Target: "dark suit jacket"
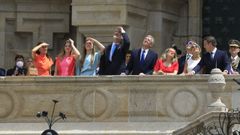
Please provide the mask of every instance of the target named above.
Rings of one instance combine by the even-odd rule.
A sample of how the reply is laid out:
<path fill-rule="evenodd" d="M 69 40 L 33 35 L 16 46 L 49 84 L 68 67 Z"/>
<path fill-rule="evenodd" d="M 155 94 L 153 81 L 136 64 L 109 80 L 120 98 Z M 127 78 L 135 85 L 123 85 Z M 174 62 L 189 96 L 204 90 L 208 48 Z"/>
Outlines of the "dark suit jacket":
<path fill-rule="evenodd" d="M 204 68 L 203 71 L 204 74 L 210 74 L 212 69 L 216 68 L 216 67 L 223 71 L 226 70 L 229 72 L 231 68 L 230 66 L 230 62 L 227 54 L 225 51 L 217 50 L 214 56 L 214 58 L 215 59 L 211 60 L 211 56 L 210 53 L 204 53 L 202 58 L 200 62 L 198 64 L 193 70 L 196 72 L 194 73 L 199 73 L 199 71 L 203 68 Z"/>
<path fill-rule="evenodd" d="M 127 52 L 130 46 L 130 42 L 127 34 L 125 32 L 123 35 L 122 33 L 123 39 L 123 41 L 121 45 L 120 44 L 118 48 L 116 48 L 112 56 L 112 61 L 109 61 L 109 57 L 112 45 L 113 44 L 108 45 L 105 50 L 105 51 L 100 60 L 100 65 L 99 74 L 102 75 L 117 75 L 119 74 L 119 70 L 120 66 L 124 61 L 126 52 Z"/>
<path fill-rule="evenodd" d="M 18 74 L 15 76 L 22 75 L 26 75 L 27 73 L 27 69 L 25 68 L 18 68 L 17 71 L 18 69 Z M 16 71 L 16 66 L 13 67 L 15 68 L 8 69 L 7 72 L 6 76 L 10 76 L 14 75 L 15 69 Z"/>
<path fill-rule="evenodd" d="M 5 76 L 6 74 L 6 70 L 2 68 L 0 68 L 0 76 Z"/>
<path fill-rule="evenodd" d="M 186 59 L 186 54 L 182 56 L 178 59 L 179 67 L 178 74 L 181 74 L 183 72 Z"/>
<path fill-rule="evenodd" d="M 158 57 L 157 53 L 153 52 L 155 51 L 149 50 L 147 55 L 144 61 L 144 65 L 141 65 L 140 61 L 141 47 L 140 49 L 136 49 L 133 51 L 132 52 L 131 58 L 127 68 L 128 68 L 128 73 L 134 75 L 139 75 L 139 73 L 150 74 L 154 73 L 153 72 L 154 66 L 158 58 Z"/>

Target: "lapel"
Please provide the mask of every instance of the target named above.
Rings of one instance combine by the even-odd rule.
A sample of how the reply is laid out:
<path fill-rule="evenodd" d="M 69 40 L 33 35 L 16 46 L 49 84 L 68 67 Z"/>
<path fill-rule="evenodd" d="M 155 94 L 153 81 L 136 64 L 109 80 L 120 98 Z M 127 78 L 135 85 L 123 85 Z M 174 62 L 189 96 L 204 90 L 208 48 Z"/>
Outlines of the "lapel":
<path fill-rule="evenodd" d="M 207 65 L 212 65 L 213 61 L 211 58 L 211 54 L 207 52 L 206 51 L 206 56 L 204 61 L 205 61 Z M 215 56 L 214 55 L 214 57 L 215 57 Z"/>
<path fill-rule="evenodd" d="M 115 45 L 115 49 L 113 53 L 113 56 L 117 54 L 116 53 L 119 49 L 120 46 L 119 45 Z"/>
<path fill-rule="evenodd" d="M 140 59 L 141 55 L 140 57 L 141 53 L 141 47 L 137 52 L 137 63 L 140 63 Z"/>
<path fill-rule="evenodd" d="M 218 56 L 219 52 L 218 54 L 218 50 L 217 49 L 214 56 L 214 60 L 217 60 Z"/>
<path fill-rule="evenodd" d="M 145 61 L 144 60 L 145 65 L 149 63 L 151 60 L 151 51 L 150 48 L 146 56 Z"/>
<path fill-rule="evenodd" d="M 108 61 L 109 59 L 110 53 L 112 45 L 111 43 L 106 50 L 106 57 Z"/>

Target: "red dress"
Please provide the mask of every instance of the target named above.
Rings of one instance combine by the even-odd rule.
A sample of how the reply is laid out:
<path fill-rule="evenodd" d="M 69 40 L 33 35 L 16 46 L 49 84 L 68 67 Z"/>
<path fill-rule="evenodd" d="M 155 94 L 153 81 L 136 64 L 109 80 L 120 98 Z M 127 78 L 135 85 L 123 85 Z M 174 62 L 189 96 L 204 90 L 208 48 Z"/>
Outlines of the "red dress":
<path fill-rule="evenodd" d="M 173 73 L 174 71 L 178 71 L 179 66 L 178 61 L 173 62 L 171 66 L 167 67 L 162 63 L 164 63 L 162 59 L 158 59 L 154 67 L 154 71 L 157 72 L 160 70 L 164 72 L 165 73 Z"/>

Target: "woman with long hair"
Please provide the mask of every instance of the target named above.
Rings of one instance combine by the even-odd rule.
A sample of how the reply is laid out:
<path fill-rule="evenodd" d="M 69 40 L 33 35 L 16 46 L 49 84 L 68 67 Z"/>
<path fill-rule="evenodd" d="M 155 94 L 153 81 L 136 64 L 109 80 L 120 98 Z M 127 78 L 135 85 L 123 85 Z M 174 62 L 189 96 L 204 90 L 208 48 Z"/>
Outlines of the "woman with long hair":
<path fill-rule="evenodd" d="M 178 71 L 179 66 L 178 61 L 177 54 L 175 50 L 176 49 L 170 48 L 168 48 L 168 50 L 167 48 L 163 54 L 160 59 L 158 59 L 154 67 L 154 71 L 153 74 L 156 75 L 176 75 Z"/>
<path fill-rule="evenodd" d="M 50 76 L 51 71 L 51 67 L 53 64 L 52 58 L 48 55 L 48 52 L 47 54 L 49 44 L 48 44 L 44 42 L 39 42 L 36 47 L 35 46 L 32 50 L 32 57 L 34 61 L 34 64 L 38 71 L 38 75 L 41 76 Z"/>
<path fill-rule="evenodd" d="M 30 57 L 28 58 L 27 58 L 26 62 L 27 74 L 25 75 L 30 76 L 38 76 L 37 68 L 35 68 L 33 61 L 34 60 Z"/>
<path fill-rule="evenodd" d="M 55 69 L 54 74 L 56 76 L 71 76 L 75 75 L 75 72 L 76 60 L 78 60 L 80 53 L 74 45 L 74 41 L 71 39 L 69 39 L 65 41 L 64 48 L 60 54 L 56 57 Z"/>
<path fill-rule="evenodd" d="M 93 38 L 89 37 L 87 37 L 85 43 L 83 50 L 83 55 L 80 60 L 80 70 L 79 75 L 83 75 L 92 76 L 96 75 L 98 65 L 99 65 L 100 60 L 101 56 L 104 52 L 105 48 L 99 41 Z M 96 45 L 98 47 L 99 51 L 97 53 L 95 50 L 94 45 Z"/>

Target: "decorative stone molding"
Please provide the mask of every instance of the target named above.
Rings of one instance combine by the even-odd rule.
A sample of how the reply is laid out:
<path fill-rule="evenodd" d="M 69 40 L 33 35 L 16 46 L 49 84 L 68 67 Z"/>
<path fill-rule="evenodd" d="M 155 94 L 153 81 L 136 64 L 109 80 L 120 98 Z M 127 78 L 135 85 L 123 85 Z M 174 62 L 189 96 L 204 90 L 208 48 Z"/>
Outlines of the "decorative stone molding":
<path fill-rule="evenodd" d="M 16 31 L 19 32 L 32 32 L 33 34 L 33 44 L 35 44 L 40 41 L 45 41 L 49 43 L 50 43 L 50 48 L 52 48 L 53 38 L 53 33 L 65 33 L 69 32 L 69 17 L 70 5 L 69 1 L 65 0 L 55 1 L 41 1 L 37 2 L 39 6 L 36 6 L 36 1 L 32 0 L 28 1 L 18 0 L 16 2 L 17 7 L 17 12 L 16 16 L 17 24 Z M 37 8 L 33 8 L 31 7 L 36 7 Z"/>
<path fill-rule="evenodd" d="M 55 125 L 54 128 L 62 134 L 74 134 L 73 131 L 77 134 L 84 133 L 89 134 L 99 133 L 100 134 L 113 134 L 118 131 L 116 134 L 138 134 L 142 133 L 151 134 L 171 134 L 174 130 L 178 129 L 202 115 L 208 112 L 208 105 L 215 100 L 214 94 L 214 90 L 208 89 L 208 81 L 209 75 L 200 75 L 191 77 L 185 76 L 117 76 L 73 77 L 4 77 L 0 78 L 0 104 L 0 123 L 11 123 L 16 127 L 20 127 L 25 130 L 32 133 L 32 135 L 39 134 L 40 130 L 34 129 L 38 132 L 33 133 L 32 129 L 22 126 L 29 123 L 43 124 L 43 121 L 35 118 L 36 112 L 44 110 L 51 111 L 52 105 L 51 99 L 55 99 L 59 101 L 56 108 L 56 112 L 63 112 L 67 114 L 67 121 Z M 237 85 L 232 81 L 233 76 L 226 76 L 226 87 L 224 93 L 220 92 L 219 93 L 227 107 L 231 108 L 233 99 L 230 93 L 237 89 Z M 7 130 L 0 124 L 0 131 Z M 40 129 L 45 129 L 41 124 Z M 139 131 L 140 128 L 144 130 Z M 21 123 L 19 126 L 17 123 Z M 15 131 L 15 129 L 10 130 Z"/>

